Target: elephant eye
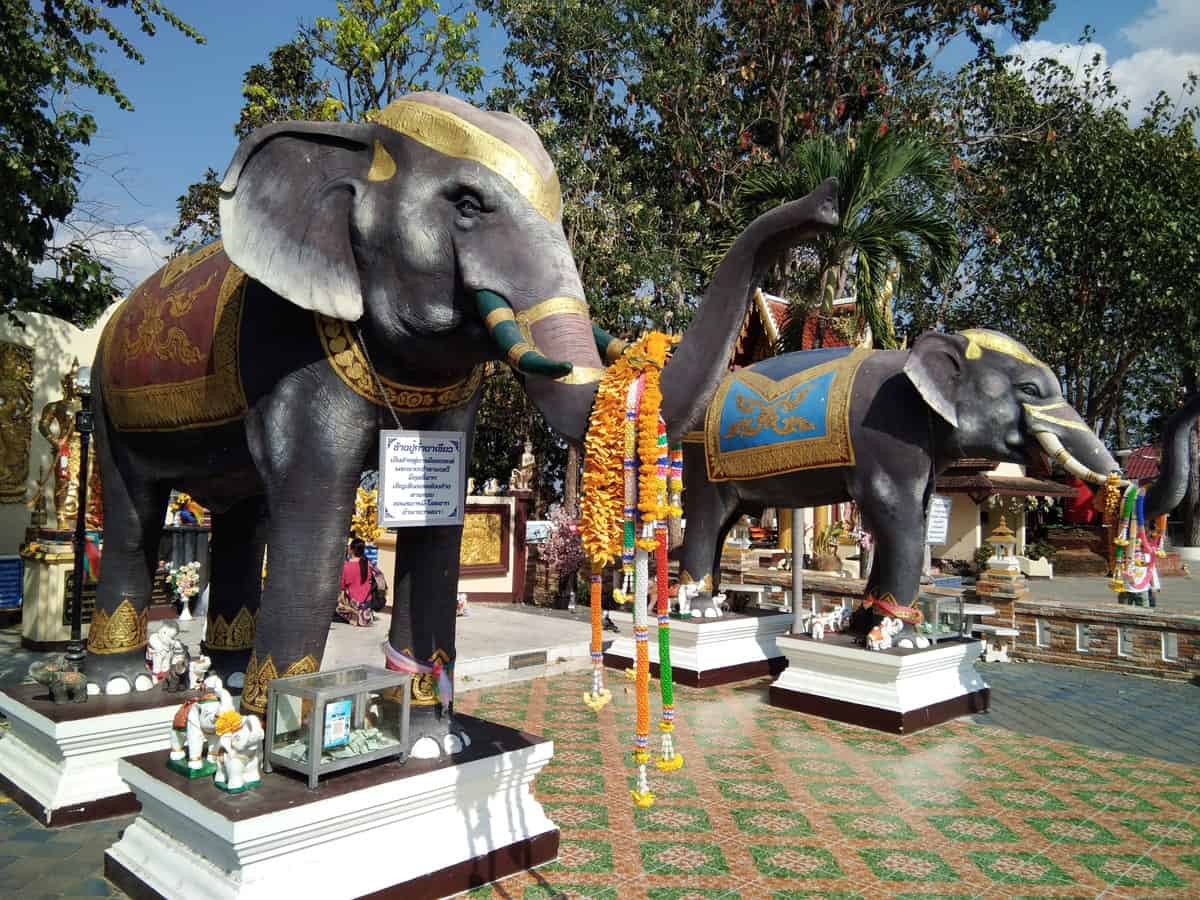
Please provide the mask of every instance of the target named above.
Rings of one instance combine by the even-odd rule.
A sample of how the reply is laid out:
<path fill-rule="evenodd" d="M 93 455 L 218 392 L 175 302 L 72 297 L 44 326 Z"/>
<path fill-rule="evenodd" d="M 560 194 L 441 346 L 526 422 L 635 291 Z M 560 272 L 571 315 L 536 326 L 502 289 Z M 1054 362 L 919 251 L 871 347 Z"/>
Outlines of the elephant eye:
<path fill-rule="evenodd" d="M 1041 394 L 1040 390 L 1036 384 L 1028 382 L 1018 385 L 1018 389 L 1025 395 L 1035 398 L 1040 398 Z"/>
<path fill-rule="evenodd" d="M 470 219 L 478 216 L 483 210 L 482 204 L 477 196 L 470 193 L 462 193 L 455 201 L 455 206 L 458 213 L 461 217 Z"/>

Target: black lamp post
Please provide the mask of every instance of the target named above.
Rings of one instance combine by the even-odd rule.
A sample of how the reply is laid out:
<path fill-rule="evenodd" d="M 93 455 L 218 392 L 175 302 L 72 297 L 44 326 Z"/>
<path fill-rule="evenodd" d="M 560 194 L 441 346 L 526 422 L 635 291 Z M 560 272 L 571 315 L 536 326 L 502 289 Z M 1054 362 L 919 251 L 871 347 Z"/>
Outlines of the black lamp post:
<path fill-rule="evenodd" d="M 90 367 L 82 367 L 78 370 L 77 382 L 81 404 L 80 410 L 76 413 L 75 428 L 80 438 L 80 463 L 77 493 L 78 504 L 73 544 L 74 548 L 73 589 L 71 600 L 71 635 L 65 659 L 69 667 L 82 672 L 86 655 L 82 639 L 82 611 L 83 569 L 85 554 L 90 436 L 94 429 L 91 401 Z"/>

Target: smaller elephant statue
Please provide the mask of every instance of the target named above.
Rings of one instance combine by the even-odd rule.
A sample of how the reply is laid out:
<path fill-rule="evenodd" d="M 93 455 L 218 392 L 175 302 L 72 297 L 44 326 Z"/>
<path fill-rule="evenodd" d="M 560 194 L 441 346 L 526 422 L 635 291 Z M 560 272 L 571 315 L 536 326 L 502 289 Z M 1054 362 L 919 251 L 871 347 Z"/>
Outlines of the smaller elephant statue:
<path fill-rule="evenodd" d="M 86 677 L 82 672 L 68 670 L 57 674 L 49 683 L 50 694 L 54 703 L 82 703 L 87 701 L 87 690 Z"/>
<path fill-rule="evenodd" d="M 201 655 L 190 660 L 189 667 L 189 689 L 197 689 L 203 687 L 207 676 L 211 667 L 211 658 L 205 655 Z"/>
<path fill-rule="evenodd" d="M 190 778 L 202 777 L 214 774 L 217 768 L 215 760 L 219 747 L 216 724 L 221 713 L 234 710 L 231 694 L 223 688 L 218 687 L 204 692 L 198 697 L 187 700 L 178 709 L 173 720 L 168 767 Z"/>
<path fill-rule="evenodd" d="M 219 714 L 216 724 L 216 729 L 219 745 L 214 783 L 219 788 L 230 793 L 239 793 L 250 789 L 260 784 L 260 766 L 264 735 L 260 720 L 254 715 L 242 715 L 232 709 Z"/>
<path fill-rule="evenodd" d="M 867 649 L 879 651 L 892 648 L 894 639 L 904 628 L 904 622 L 898 618 L 886 617 L 872 628 L 866 638 Z"/>
<path fill-rule="evenodd" d="M 166 678 L 170 668 L 174 645 L 178 643 L 179 627 L 174 621 L 168 621 L 163 623 L 155 633 L 149 637 L 146 649 L 146 666 L 155 682 L 161 682 Z"/>

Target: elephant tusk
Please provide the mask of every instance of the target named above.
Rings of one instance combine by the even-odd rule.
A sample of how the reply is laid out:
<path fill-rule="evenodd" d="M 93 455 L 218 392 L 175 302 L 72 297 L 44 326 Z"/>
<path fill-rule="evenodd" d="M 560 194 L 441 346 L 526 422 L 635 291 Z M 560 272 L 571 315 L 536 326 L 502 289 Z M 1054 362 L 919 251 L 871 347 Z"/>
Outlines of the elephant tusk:
<path fill-rule="evenodd" d="M 1045 431 L 1037 431 L 1033 433 L 1044 451 L 1060 464 L 1069 473 L 1083 481 L 1099 485 L 1107 484 L 1108 476 L 1094 471 L 1085 466 L 1074 457 L 1063 445 L 1057 436 Z M 1128 486 L 1129 481 L 1121 481 L 1122 486 Z"/>
<path fill-rule="evenodd" d="M 591 326 L 598 352 L 605 363 L 610 365 L 620 359 L 628 345 L 626 341 L 609 334 L 593 322 Z"/>
<path fill-rule="evenodd" d="M 476 291 L 476 301 L 479 312 L 493 339 L 504 353 L 510 365 L 520 373 L 556 378 L 568 375 L 573 371 L 573 364 L 567 361 L 558 361 L 547 358 L 533 346 L 525 341 L 516 320 L 516 316 L 508 302 L 500 295 L 488 290 Z"/>

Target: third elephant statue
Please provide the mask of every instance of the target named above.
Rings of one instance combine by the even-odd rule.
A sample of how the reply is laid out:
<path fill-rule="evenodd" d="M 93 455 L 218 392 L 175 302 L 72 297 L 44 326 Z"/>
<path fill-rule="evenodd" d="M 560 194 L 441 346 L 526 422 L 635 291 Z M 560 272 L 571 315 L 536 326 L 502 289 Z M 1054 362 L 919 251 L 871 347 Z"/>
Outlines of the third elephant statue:
<path fill-rule="evenodd" d="M 914 623 L 919 614 L 914 607 L 922 568 L 927 506 L 939 472 L 957 460 L 969 457 L 1027 465 L 1046 455 L 1083 480 L 1101 484 L 1119 465 L 1062 394 L 1056 375 L 1021 344 L 999 332 L 977 329 L 956 334 L 924 333 L 908 352 L 839 348 L 782 354 L 725 376 L 708 406 L 702 430 L 690 433 L 684 443 L 686 535 L 679 556 L 682 582 L 700 584 L 691 609 L 712 609 L 712 594 L 720 585 L 720 549 L 732 524 L 745 512 L 756 516 L 766 507 L 810 507 L 854 500 L 876 547 L 863 604 L 851 620 L 850 631 L 862 638 L 886 616 Z"/>

